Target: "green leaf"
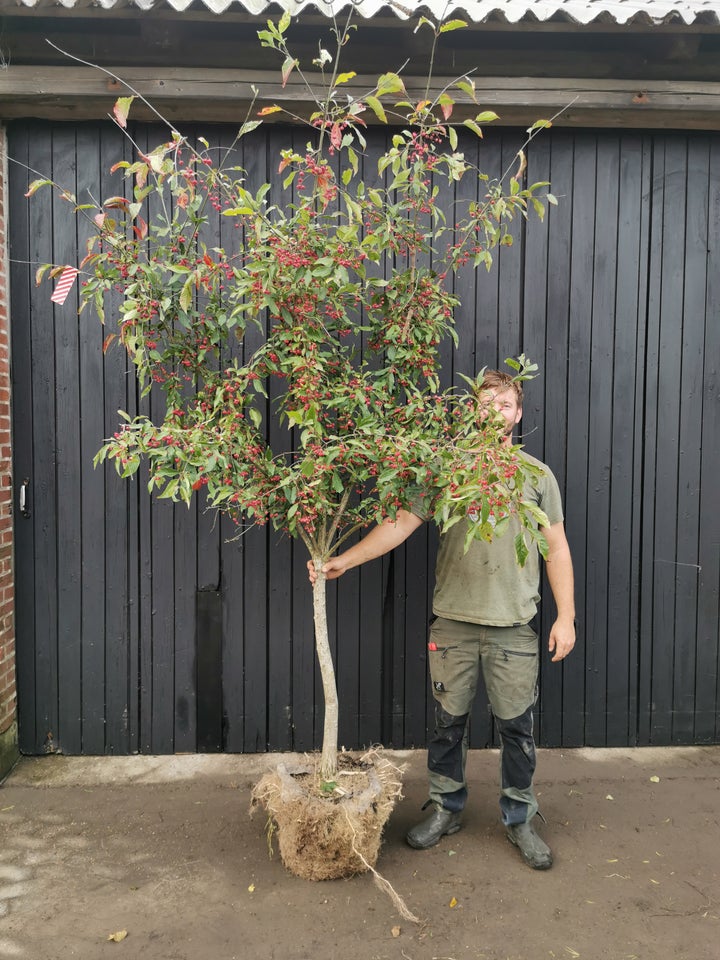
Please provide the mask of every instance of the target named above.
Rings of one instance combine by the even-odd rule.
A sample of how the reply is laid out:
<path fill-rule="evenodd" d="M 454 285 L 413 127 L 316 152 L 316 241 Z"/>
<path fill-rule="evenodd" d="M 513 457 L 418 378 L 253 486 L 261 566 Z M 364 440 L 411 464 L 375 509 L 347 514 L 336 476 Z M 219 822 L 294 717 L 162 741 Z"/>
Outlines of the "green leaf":
<path fill-rule="evenodd" d="M 428 25 L 434 32 L 437 28 L 435 23 L 423 15 L 419 20 L 413 32 L 417 33 L 421 26 Z"/>
<path fill-rule="evenodd" d="M 518 533 L 515 538 L 514 543 L 517 563 L 522 567 L 525 563 L 529 554 L 523 533 Z"/>
<path fill-rule="evenodd" d="M 541 201 L 533 196 L 532 203 L 534 208 L 537 214 L 541 221 L 544 219 L 545 212 L 545 208 Z"/>
<path fill-rule="evenodd" d="M 249 133 L 258 127 L 262 125 L 262 121 L 256 120 L 244 122 L 238 132 L 237 137 L 239 138 Z"/>
<path fill-rule="evenodd" d="M 184 284 L 180 295 L 179 302 L 181 309 L 187 312 L 192 302 L 193 290 L 193 277 L 188 277 Z"/>
<path fill-rule="evenodd" d="M 455 30 L 466 27 L 468 25 L 466 21 L 458 19 L 454 19 L 442 24 L 439 29 L 439 33 L 443 33 Z"/>
<path fill-rule="evenodd" d="M 550 524 L 547 516 L 544 511 L 531 501 L 522 500 L 521 502 L 522 508 L 534 518 L 540 527 L 548 527 Z"/>
<path fill-rule="evenodd" d="M 113 114 L 119 126 L 124 129 L 127 127 L 127 120 L 131 106 L 135 98 L 134 96 L 118 98 L 113 108 Z"/>
<path fill-rule="evenodd" d="M 377 98 L 373 96 L 368 96 L 364 99 L 367 104 L 373 111 L 378 119 L 383 123 L 387 123 L 387 118 L 383 106 Z"/>
<path fill-rule="evenodd" d="M 40 286 L 44 275 L 51 267 L 51 264 L 44 264 L 37 269 L 35 276 L 35 280 L 36 286 Z"/>
<path fill-rule="evenodd" d="M 387 73 L 380 76 L 377 83 L 377 91 L 379 97 L 391 93 L 405 93 L 405 87 L 403 82 L 397 73 Z"/>
<path fill-rule="evenodd" d="M 299 66 L 299 61 L 289 56 L 284 61 L 281 72 L 282 78 L 282 85 L 284 88 L 294 68 Z"/>
<path fill-rule="evenodd" d="M 475 121 L 480 124 L 481 123 L 485 123 L 492 122 L 499 119 L 499 115 L 493 111 L 484 111 L 475 116 Z"/>
<path fill-rule="evenodd" d="M 459 89 L 466 93 L 472 100 L 476 102 L 476 95 L 475 84 L 473 80 L 469 78 L 464 78 L 466 79 L 459 80 L 456 85 Z"/>
<path fill-rule="evenodd" d="M 48 179 L 38 179 L 29 184 L 29 190 L 23 195 L 26 197 L 31 197 L 39 188 L 43 186 L 52 184 L 52 180 Z"/>
<path fill-rule="evenodd" d="M 262 416 L 260 412 L 257 408 L 251 407 L 248 410 L 249 417 L 256 429 L 260 429 L 262 422 Z"/>
<path fill-rule="evenodd" d="M 354 71 L 350 71 L 348 72 L 342 73 L 337 76 L 335 83 L 337 85 L 345 83 L 354 78 L 358 74 Z"/>
<path fill-rule="evenodd" d="M 284 33 L 290 25 L 291 21 L 291 16 L 290 11 L 286 9 L 283 14 L 278 24 L 277 28 L 280 33 Z"/>
<path fill-rule="evenodd" d="M 479 138 L 483 138 L 483 134 L 481 128 L 472 120 L 468 119 L 463 121 L 463 125 L 474 132 Z"/>
<path fill-rule="evenodd" d="M 544 119 L 539 119 L 532 124 L 527 130 L 528 134 L 537 129 L 547 129 L 552 127 L 552 121 Z"/>
<path fill-rule="evenodd" d="M 456 151 L 458 144 L 458 137 L 456 129 L 451 126 L 448 129 L 448 138 L 452 149 Z"/>

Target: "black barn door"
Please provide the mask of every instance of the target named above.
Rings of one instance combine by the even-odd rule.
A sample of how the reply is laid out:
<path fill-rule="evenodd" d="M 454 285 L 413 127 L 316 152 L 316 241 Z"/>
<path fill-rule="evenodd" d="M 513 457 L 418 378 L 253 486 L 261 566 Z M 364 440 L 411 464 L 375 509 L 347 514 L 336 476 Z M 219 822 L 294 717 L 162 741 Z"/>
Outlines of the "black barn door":
<path fill-rule="evenodd" d="M 576 570 L 579 646 L 562 667 L 543 661 L 537 735 L 545 746 L 705 743 L 718 741 L 718 586 L 720 575 L 718 364 L 720 353 L 720 142 L 719 136 L 550 131 L 532 145 L 528 174 L 532 180 L 551 180 L 560 204 L 541 222 L 514 225 L 515 245 L 502 251 L 494 271 L 458 276 L 460 352 L 444 356 L 447 381 L 523 351 L 541 364 L 542 377 L 528 386 L 521 434 L 528 450 L 549 462 L 561 482 Z M 95 450 L 118 423 L 117 411 L 153 410 L 139 399 L 122 351 L 101 352 L 106 332 L 88 309 L 78 317 L 76 296 L 53 308 L 49 286 L 33 284 L 37 262 L 76 263 L 87 235 L 66 204 L 46 192 L 28 202 L 23 195 L 39 171 L 82 195 L 107 196 L 123 190 L 109 169 L 127 147 L 112 126 L 16 122 L 9 130 L 10 190 L 14 467 L 17 504 L 24 485 L 26 514 L 15 513 L 20 743 L 24 752 L 105 753 L 313 749 L 322 734 L 322 703 L 312 641 L 311 597 L 306 581 L 304 548 L 263 529 L 239 537 L 199 502 L 188 508 L 149 498 L 142 473 L 133 483 L 91 466 Z M 433 717 L 424 657 L 436 536 L 425 528 L 393 556 L 352 572 L 330 590 L 329 610 L 341 705 L 341 742 L 349 748 L 380 741 L 396 747 L 421 746 Z M 278 150 L 304 133 L 277 128 L 245 138 L 239 159 L 253 184 L 276 179 Z M 497 129 L 483 143 L 467 139 L 465 153 L 495 176 L 511 165 L 522 134 Z M 482 690 L 472 720 L 473 746 L 495 742 Z M 232 246 L 231 226 L 221 218 L 207 228 L 211 243 Z M 368 149 L 366 179 L 386 136 L 373 132 Z M 544 643 L 553 616 L 547 585 L 541 619 Z M 140 127 L 134 134 L 140 144 L 160 134 Z M 229 144 L 235 131 L 201 132 Z M 457 198 L 472 188 L 462 181 Z"/>

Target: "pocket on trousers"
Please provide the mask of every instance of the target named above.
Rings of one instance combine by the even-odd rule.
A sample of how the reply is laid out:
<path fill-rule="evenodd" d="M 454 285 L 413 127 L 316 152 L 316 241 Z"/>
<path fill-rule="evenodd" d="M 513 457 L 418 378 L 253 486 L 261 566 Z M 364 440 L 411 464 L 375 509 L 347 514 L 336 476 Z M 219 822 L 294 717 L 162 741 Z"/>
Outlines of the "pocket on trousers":
<path fill-rule="evenodd" d="M 452 650 L 457 648 L 453 646 L 441 646 L 432 641 L 428 642 L 428 656 L 431 679 L 433 690 L 436 694 L 442 694 L 452 690 L 453 686 L 451 674 L 448 669 L 447 658 L 447 654 Z"/>

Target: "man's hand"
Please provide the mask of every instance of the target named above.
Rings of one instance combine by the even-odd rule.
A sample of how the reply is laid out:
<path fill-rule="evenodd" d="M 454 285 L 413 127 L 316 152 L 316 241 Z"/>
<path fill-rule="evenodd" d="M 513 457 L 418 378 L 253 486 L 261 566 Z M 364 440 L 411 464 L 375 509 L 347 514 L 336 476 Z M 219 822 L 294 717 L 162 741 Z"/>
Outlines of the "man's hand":
<path fill-rule="evenodd" d="M 548 647 L 550 652 L 555 654 L 551 658 L 554 663 L 563 660 L 572 650 L 575 644 L 576 637 L 575 630 L 574 621 L 557 619 L 553 625 L 550 634 Z"/>
<path fill-rule="evenodd" d="M 341 555 L 330 559 L 323 565 L 322 570 L 328 580 L 336 579 L 346 572 L 348 565 Z M 311 584 L 315 583 L 317 579 L 317 572 L 313 561 L 308 559 L 307 564 L 309 579 Z"/>

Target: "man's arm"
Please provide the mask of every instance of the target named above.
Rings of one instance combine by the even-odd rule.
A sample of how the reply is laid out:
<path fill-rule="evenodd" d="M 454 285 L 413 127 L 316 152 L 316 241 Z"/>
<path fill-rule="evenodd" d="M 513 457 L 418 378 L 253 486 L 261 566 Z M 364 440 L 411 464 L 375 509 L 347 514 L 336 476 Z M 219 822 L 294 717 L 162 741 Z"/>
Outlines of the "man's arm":
<path fill-rule="evenodd" d="M 395 520 L 388 518 L 369 532 L 363 539 L 343 553 L 328 560 L 322 569 L 328 579 L 336 579 L 350 569 L 366 562 L 384 555 L 405 541 L 423 522 L 420 518 L 408 511 L 399 509 Z M 308 561 L 308 569 L 311 582 L 315 581 L 316 575 L 312 561 Z"/>
<path fill-rule="evenodd" d="M 573 649 L 575 642 L 575 627 L 574 582 L 572 560 L 563 524 L 557 523 L 542 529 L 547 541 L 549 549 L 546 564 L 547 573 L 557 610 L 557 618 L 551 630 L 549 640 L 549 651 L 554 653 L 551 661 L 560 661 Z"/>

